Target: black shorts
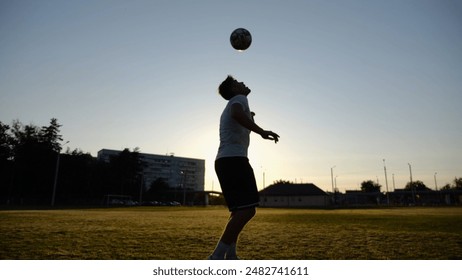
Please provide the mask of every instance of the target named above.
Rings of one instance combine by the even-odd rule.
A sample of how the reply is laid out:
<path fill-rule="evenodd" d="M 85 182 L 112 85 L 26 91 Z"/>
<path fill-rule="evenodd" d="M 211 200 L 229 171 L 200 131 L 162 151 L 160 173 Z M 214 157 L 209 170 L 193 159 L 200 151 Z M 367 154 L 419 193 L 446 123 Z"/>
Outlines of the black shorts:
<path fill-rule="evenodd" d="M 259 206 L 259 195 L 253 170 L 247 157 L 224 157 L 224 158 L 220 158 L 215 161 L 215 170 L 218 177 L 223 194 L 229 209 L 232 212 L 236 210 Z"/>

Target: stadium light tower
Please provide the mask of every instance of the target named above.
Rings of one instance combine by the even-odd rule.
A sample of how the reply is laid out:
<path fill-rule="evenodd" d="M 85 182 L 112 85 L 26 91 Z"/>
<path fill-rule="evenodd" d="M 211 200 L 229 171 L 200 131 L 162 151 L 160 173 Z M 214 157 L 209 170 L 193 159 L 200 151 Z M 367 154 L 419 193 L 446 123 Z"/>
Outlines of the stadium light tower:
<path fill-rule="evenodd" d="M 414 205 L 415 205 L 415 200 L 414 189 L 413 185 L 412 172 L 412 168 L 410 163 L 408 163 L 409 167 L 410 175 L 410 185 L 412 197 Z"/>
<path fill-rule="evenodd" d="M 61 147 L 60 147 L 58 152 L 56 164 L 55 174 L 54 181 L 53 190 L 52 194 L 51 207 L 54 207 L 57 184 L 59 170 L 60 160 Z M 69 141 L 68 141 L 64 143 L 63 146 L 69 143 Z"/>
<path fill-rule="evenodd" d="M 331 180 L 332 184 L 333 200 L 333 204 L 335 204 L 335 199 L 336 201 L 335 196 L 334 183 L 333 172 L 333 168 L 337 167 L 336 166 L 332 166 L 334 167 L 331 167 Z"/>
<path fill-rule="evenodd" d="M 336 166 L 332 166 L 334 167 L 331 167 L 331 175 L 332 187 L 332 191 L 334 194 L 334 181 L 333 172 L 333 168 L 337 167 Z"/>
<path fill-rule="evenodd" d="M 385 180 L 386 185 L 387 197 L 387 205 L 389 205 L 390 204 L 389 197 L 388 180 L 387 177 L 387 172 L 385 163 L 385 159 L 383 159 L 384 166 Z"/>

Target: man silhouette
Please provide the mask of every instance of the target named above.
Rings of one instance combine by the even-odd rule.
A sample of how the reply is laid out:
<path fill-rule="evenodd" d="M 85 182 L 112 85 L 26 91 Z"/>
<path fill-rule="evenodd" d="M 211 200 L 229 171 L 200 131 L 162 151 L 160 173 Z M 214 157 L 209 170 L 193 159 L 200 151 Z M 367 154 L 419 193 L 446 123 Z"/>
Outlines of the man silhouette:
<path fill-rule="evenodd" d="M 215 168 L 225 200 L 231 213 L 230 217 L 222 235 L 214 251 L 209 257 L 209 259 L 237 259 L 236 246 L 238 239 L 240 233 L 244 227 L 254 216 L 256 212 L 255 208 L 259 203 L 258 192 L 255 177 L 247 156 L 250 132 L 252 131 L 262 136 L 263 139 L 272 140 L 277 143 L 279 139 L 279 135 L 271 131 L 265 130 L 258 126 L 253 119 L 254 113 L 250 111 L 247 96 L 251 91 L 243 82 L 239 82 L 229 75 L 219 86 L 219 94 L 228 102 L 220 118 L 220 143 L 215 163 Z"/>

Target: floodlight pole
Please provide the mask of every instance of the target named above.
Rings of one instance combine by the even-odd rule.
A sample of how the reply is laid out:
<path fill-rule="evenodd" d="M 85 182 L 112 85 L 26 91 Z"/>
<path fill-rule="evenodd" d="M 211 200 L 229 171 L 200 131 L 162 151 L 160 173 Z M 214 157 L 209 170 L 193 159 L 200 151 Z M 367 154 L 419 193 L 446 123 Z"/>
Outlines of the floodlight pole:
<path fill-rule="evenodd" d="M 395 191 L 395 183 L 394 174 L 392 174 L 393 186 L 393 191 Z"/>
<path fill-rule="evenodd" d="M 333 172 L 333 168 L 337 167 L 336 166 L 332 166 L 334 167 L 331 167 L 331 178 L 332 184 L 333 200 L 334 205 L 335 203 L 335 194 L 334 185 Z"/>
<path fill-rule="evenodd" d="M 435 172 L 434 175 L 435 186 L 435 190 L 438 191 L 437 179 L 436 178 L 437 172 Z"/>
<path fill-rule="evenodd" d="M 51 204 L 51 207 L 54 207 L 55 201 L 56 192 L 58 176 L 59 171 L 60 159 L 61 147 L 60 147 L 58 152 L 56 164 L 55 174 L 53 188 Z M 63 144 L 63 146 L 69 143 L 69 141 L 67 141 L 67 142 Z"/>
<path fill-rule="evenodd" d="M 413 202 L 415 206 L 415 200 L 414 189 L 413 185 L 412 172 L 412 168 L 410 163 L 408 163 L 409 167 L 410 175 L 410 185 L 412 196 Z"/>
<path fill-rule="evenodd" d="M 387 198 L 387 205 L 391 204 L 390 203 L 389 198 L 388 181 L 387 176 L 387 172 L 385 163 L 385 159 L 383 159 L 384 166 L 385 180 L 386 184 Z"/>
<path fill-rule="evenodd" d="M 263 166 L 261 166 L 262 174 L 262 189 L 265 189 L 265 183 L 266 185 L 265 178 L 266 180 L 265 168 L 264 170 Z"/>

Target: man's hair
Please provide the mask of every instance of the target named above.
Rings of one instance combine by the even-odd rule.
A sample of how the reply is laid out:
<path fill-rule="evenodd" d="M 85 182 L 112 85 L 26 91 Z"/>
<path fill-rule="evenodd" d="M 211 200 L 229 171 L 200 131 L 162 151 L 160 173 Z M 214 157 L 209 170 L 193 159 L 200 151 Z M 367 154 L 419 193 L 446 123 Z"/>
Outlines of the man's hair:
<path fill-rule="evenodd" d="M 230 100 L 231 98 L 235 96 L 235 94 L 232 90 L 233 84 L 234 84 L 236 80 L 230 75 L 228 75 L 226 79 L 221 83 L 218 89 L 219 94 L 226 100 Z"/>

